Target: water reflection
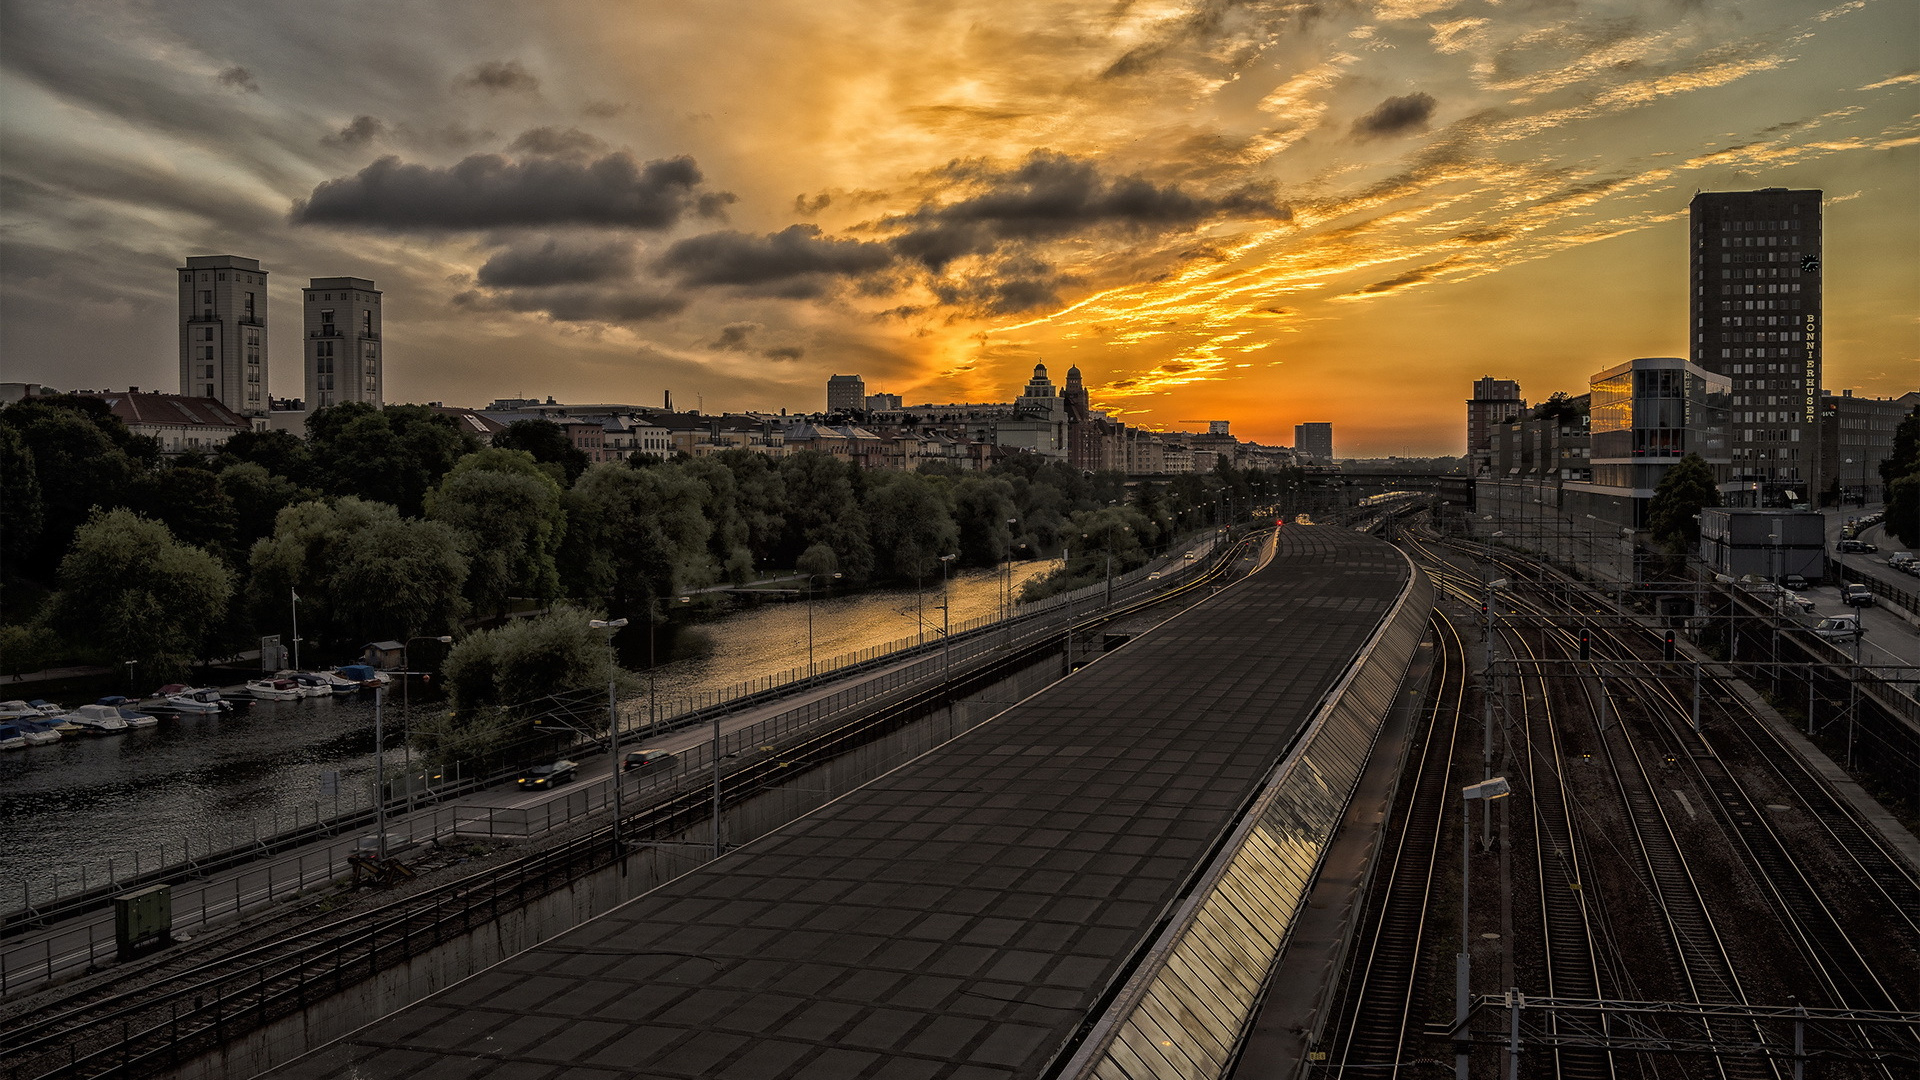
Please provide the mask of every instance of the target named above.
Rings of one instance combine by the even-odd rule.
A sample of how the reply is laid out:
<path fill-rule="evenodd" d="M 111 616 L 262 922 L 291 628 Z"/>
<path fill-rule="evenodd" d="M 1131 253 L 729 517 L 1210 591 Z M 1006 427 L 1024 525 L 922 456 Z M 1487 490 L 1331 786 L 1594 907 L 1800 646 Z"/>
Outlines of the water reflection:
<path fill-rule="evenodd" d="M 72 889 L 84 868 L 89 885 L 103 878 L 111 859 L 116 875 L 131 871 L 137 851 L 141 869 L 179 861 L 185 843 L 197 854 L 320 816 L 364 800 L 372 770 L 373 704 L 370 696 L 257 703 L 230 715 L 168 718 L 155 728 L 98 738 L 69 737 L 56 744 L 0 754 L 0 818 L 9 824 L 8 856 L 0 862 L 0 910 L 19 906 L 23 881 L 38 898 L 56 874 Z M 695 625 L 707 648 L 658 668 L 656 677 L 662 704 L 690 693 L 723 690 L 749 677 L 763 677 L 807 664 L 807 605 L 804 599 L 773 600 Z M 922 588 L 846 595 L 817 594 L 812 604 L 814 656 L 819 661 L 911 636 L 935 640 L 942 621 L 940 581 Z M 956 573 L 948 589 L 954 625 L 1000 611 L 1008 579 L 995 570 Z M 407 703 L 397 697 L 386 703 L 384 720 L 393 757 L 409 723 L 445 706 L 437 701 Z M 633 626 L 619 641 L 626 664 L 644 667 L 647 647 L 644 626 Z M 1012 568 L 1014 595 L 1022 582 L 1050 566 L 1033 562 Z M 323 787 L 322 775 L 337 772 L 338 784 Z"/>

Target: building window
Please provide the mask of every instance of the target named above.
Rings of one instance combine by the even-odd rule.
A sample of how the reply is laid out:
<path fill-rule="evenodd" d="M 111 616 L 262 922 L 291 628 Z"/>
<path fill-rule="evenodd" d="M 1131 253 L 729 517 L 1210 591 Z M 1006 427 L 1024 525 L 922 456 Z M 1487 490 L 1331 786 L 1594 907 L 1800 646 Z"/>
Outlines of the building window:
<path fill-rule="evenodd" d="M 213 291 L 209 290 L 201 290 L 201 302 L 204 306 L 213 304 Z"/>
<path fill-rule="evenodd" d="M 373 332 L 371 310 L 362 310 L 362 333 L 367 336 L 371 336 Z"/>
<path fill-rule="evenodd" d="M 325 335 L 333 335 L 337 333 L 335 325 L 335 311 L 331 309 L 326 309 L 321 311 L 321 325 L 320 332 Z"/>
<path fill-rule="evenodd" d="M 247 317 L 250 318 L 254 317 L 255 311 L 255 294 L 250 291 L 244 294 L 244 309 Z"/>

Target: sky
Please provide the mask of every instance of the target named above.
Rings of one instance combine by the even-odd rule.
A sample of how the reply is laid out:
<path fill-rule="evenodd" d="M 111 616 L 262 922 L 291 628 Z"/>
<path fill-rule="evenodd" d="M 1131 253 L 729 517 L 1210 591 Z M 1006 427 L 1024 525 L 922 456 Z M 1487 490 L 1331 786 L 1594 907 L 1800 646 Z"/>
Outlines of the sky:
<path fill-rule="evenodd" d="M 1529 400 L 1585 391 L 1588 374 L 1636 356 L 1686 355 L 1686 206 L 1694 191 L 1789 187 L 1825 192 L 1826 387 L 1885 397 L 1920 387 L 1920 12 L 1910 0 L 1054 0 L 685 0 L 681 3 L 116 0 L 0 0 L 0 379 L 72 387 L 178 389 L 176 266 L 202 253 L 256 257 L 269 272 L 271 393 L 300 396 L 300 290 L 313 276 L 371 277 L 382 290 L 387 399 L 473 406 L 511 395 L 724 409 L 819 410 L 829 374 L 853 374 L 910 402 L 1010 401 L 1038 362 L 1059 382 L 1077 364 L 1097 406 L 1129 424 L 1178 430 L 1225 418 L 1240 437 L 1288 446 L 1296 422 L 1332 421 L 1340 456 L 1460 454 L 1473 378 L 1517 378 Z"/>

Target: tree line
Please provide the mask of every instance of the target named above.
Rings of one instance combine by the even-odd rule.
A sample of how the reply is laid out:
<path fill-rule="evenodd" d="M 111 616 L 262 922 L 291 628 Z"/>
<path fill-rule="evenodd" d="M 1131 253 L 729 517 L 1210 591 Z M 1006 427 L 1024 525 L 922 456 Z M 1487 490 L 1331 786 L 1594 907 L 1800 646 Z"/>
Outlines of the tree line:
<path fill-rule="evenodd" d="M 848 588 L 937 580 L 943 554 L 967 568 L 1069 552 L 1063 580 L 1136 567 L 1175 535 L 1277 498 L 1300 483 L 1297 474 L 1221 469 L 1128 490 L 1121 473 L 1086 474 L 1059 461 L 1018 454 L 979 474 L 933 463 L 914 473 L 872 470 L 811 450 L 775 460 L 749 450 L 590 464 L 550 420 L 519 421 L 485 445 L 450 416 L 422 406 L 340 405 L 311 415 L 305 440 L 283 431 L 240 432 L 214 452 L 163 456 L 154 440 L 132 434 L 98 398 L 56 395 L 0 408 L 0 652 L 9 671 L 25 671 L 58 660 L 141 663 L 143 677 L 177 678 L 195 662 L 251 649 L 261 634 L 288 632 L 297 600 L 300 633 L 317 655 L 338 657 L 368 641 L 447 634 L 520 605 L 568 600 L 613 617 L 651 617 L 666 598 L 779 570 Z"/>

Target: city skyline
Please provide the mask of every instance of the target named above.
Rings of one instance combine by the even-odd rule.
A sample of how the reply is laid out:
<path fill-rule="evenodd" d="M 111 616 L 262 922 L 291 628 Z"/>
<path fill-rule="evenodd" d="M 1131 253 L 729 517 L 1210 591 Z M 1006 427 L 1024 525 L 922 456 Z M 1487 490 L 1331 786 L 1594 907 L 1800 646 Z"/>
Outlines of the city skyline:
<path fill-rule="evenodd" d="M 992 5 L 730 5 L 621 18 L 610 4 L 550 10 L 353 6 L 263 14 L 250 7 L 8 4 L 0 60 L 9 87 L 0 333 L 8 379 L 72 386 L 166 386 L 179 359 L 171 272 L 189 257 L 226 252 L 270 267 L 273 352 L 298 357 L 300 286 L 334 274 L 378 281 L 386 299 L 386 400 L 474 403 L 515 394 L 652 402 L 668 389 L 715 410 L 817 408 L 827 376 L 846 372 L 911 401 L 998 400 L 1038 362 L 1085 371 L 1093 404 L 1129 424 L 1178 429 L 1191 417 L 1228 418 L 1240 437 L 1285 445 L 1300 422 L 1333 421 L 1345 455 L 1462 453 L 1460 408 L 1475 377 L 1515 378 L 1536 400 L 1635 356 L 1687 356 L 1687 205 L 1695 190 L 1824 189 L 1827 388 L 1890 397 L 1915 386 L 1920 127 L 1911 16 L 1886 0 L 1820 5 L 1538 4 L 1395 0 L 1343 7 L 1090 5 L 1038 13 Z M 270 391 L 300 397 L 299 370 L 283 362 Z"/>

